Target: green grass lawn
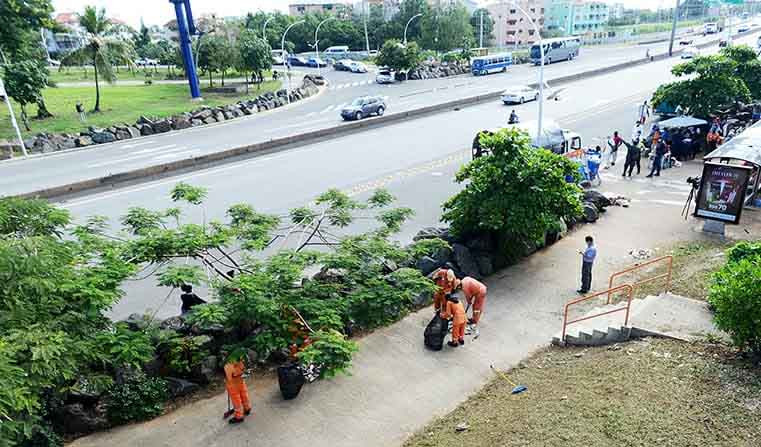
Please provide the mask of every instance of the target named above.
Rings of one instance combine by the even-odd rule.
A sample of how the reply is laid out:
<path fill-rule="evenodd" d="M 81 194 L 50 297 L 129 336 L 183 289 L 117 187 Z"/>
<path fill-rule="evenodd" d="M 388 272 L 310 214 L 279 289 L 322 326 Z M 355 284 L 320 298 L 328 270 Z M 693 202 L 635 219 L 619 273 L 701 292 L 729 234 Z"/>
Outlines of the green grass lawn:
<path fill-rule="evenodd" d="M 41 132 L 63 132 L 76 133 L 91 125 L 104 127 L 123 122 L 132 123 L 142 115 L 162 117 L 185 112 L 203 105 L 214 106 L 232 103 L 244 98 L 257 96 L 263 93 L 276 90 L 280 87 L 280 81 L 269 81 L 261 85 L 261 90 L 251 87 L 249 95 L 229 95 L 202 93 L 204 100 L 201 104 L 190 101 L 188 84 L 160 84 L 131 86 L 101 85 L 101 113 L 96 114 L 88 113 L 86 123 L 81 123 L 75 109 L 76 102 L 80 100 L 88 111 L 93 108 L 95 100 L 95 87 L 82 87 L 48 88 L 43 93 L 47 106 L 56 117 L 44 120 L 30 119 L 31 132 L 22 132 L 25 137 Z M 12 128 L 6 106 L 0 110 L 0 139 L 15 139 L 15 134 Z M 36 115 L 36 106 L 27 106 L 30 117 Z M 23 127 L 20 121 L 20 108 L 14 104 L 19 126 Z"/>
<path fill-rule="evenodd" d="M 168 73 L 173 73 L 175 76 L 183 72 L 175 68 L 170 71 L 167 67 L 157 67 L 155 68 L 139 68 L 132 71 L 122 68 L 116 73 L 117 81 L 144 81 L 150 73 L 150 78 L 154 80 L 165 80 Z M 53 83 L 71 82 L 94 82 L 94 73 L 92 67 L 66 67 L 62 69 L 56 68 L 50 68 L 50 78 Z M 229 69 L 225 75 L 226 79 L 237 78 L 246 78 L 245 74 Z M 221 73 L 214 72 L 213 77 L 215 85 L 219 85 L 221 78 Z M 204 74 L 201 79 L 208 85 L 208 75 Z M 265 78 L 271 76 L 271 72 L 267 71 L 264 74 Z"/>

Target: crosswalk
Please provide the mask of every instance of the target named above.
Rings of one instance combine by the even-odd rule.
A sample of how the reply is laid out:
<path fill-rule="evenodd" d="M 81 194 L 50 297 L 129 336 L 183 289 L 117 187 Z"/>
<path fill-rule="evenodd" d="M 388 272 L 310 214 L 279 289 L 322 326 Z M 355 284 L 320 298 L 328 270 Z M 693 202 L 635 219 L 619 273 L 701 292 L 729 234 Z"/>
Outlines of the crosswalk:
<path fill-rule="evenodd" d="M 349 104 L 347 101 L 342 103 L 334 104 L 328 106 L 320 111 L 315 111 L 311 112 L 306 115 L 308 117 L 312 117 L 317 115 L 321 115 L 332 112 L 336 113 L 338 112 Z M 388 104 L 389 96 L 382 96 L 383 101 Z"/>
<path fill-rule="evenodd" d="M 367 79 L 363 80 L 329 85 L 328 90 L 338 90 L 342 89 L 362 86 L 371 84 L 375 81 L 372 79 Z"/>

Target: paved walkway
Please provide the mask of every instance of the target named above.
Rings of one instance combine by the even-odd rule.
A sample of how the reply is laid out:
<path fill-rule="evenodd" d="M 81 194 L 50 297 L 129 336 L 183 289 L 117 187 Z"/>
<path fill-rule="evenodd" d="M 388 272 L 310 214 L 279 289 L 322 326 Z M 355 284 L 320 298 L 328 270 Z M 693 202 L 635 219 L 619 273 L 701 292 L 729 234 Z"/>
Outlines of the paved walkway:
<path fill-rule="evenodd" d="M 593 234 L 598 242 L 600 256 L 595 267 L 593 287 L 603 290 L 609 274 L 633 263 L 628 254 L 632 248 L 662 247 L 670 241 L 700 238 L 700 234 L 694 231 L 695 223 L 685 223 L 679 215 L 680 207 L 674 204 L 642 200 L 627 208 L 611 208 L 598 223 L 578 230 L 560 242 L 489 278 L 489 296 L 479 339 L 472 342 L 468 337 L 464 348 L 430 352 L 423 347 L 422 332 L 433 313 L 430 307 L 410 316 L 393 326 L 376 331 L 362 339 L 350 375 L 306 385 L 295 401 L 282 401 L 274 378 L 252 382 L 255 415 L 241 425 L 230 427 L 220 418 L 227 405 L 225 394 L 194 403 L 150 422 L 115 429 L 77 440 L 73 446 L 245 446 L 249 445 L 289 447 L 393 446 L 399 444 L 434 417 L 446 414 L 491 378 L 490 362 L 501 368 L 510 368 L 533 351 L 549 343 L 552 335 L 560 329 L 562 304 L 576 295 L 580 262 L 577 252 L 587 234 Z M 669 172 L 672 182 L 692 174 L 691 170 L 685 168 Z M 623 188 L 642 188 L 637 184 L 629 181 Z"/>

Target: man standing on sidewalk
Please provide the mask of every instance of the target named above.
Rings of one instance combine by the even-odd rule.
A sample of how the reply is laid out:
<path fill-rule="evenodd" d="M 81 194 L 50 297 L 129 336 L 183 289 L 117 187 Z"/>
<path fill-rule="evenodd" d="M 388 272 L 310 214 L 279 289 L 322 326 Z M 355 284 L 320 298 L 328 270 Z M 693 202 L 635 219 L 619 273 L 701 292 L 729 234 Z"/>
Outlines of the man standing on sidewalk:
<path fill-rule="evenodd" d="M 661 138 L 655 146 L 655 152 L 652 167 L 650 173 L 645 177 L 652 178 L 654 174 L 656 176 L 660 176 L 661 167 L 662 167 L 663 158 L 667 151 L 666 145 Z"/>
<path fill-rule="evenodd" d="M 646 99 L 638 108 L 638 121 L 642 124 L 644 125 L 647 119 L 650 115 L 650 107 Z"/>
<path fill-rule="evenodd" d="M 591 287 L 592 275 L 592 267 L 597 254 L 597 250 L 594 244 L 592 236 L 586 236 L 585 240 L 587 245 L 585 249 L 578 252 L 582 255 L 582 282 L 581 287 L 577 292 L 581 294 L 588 293 Z"/>

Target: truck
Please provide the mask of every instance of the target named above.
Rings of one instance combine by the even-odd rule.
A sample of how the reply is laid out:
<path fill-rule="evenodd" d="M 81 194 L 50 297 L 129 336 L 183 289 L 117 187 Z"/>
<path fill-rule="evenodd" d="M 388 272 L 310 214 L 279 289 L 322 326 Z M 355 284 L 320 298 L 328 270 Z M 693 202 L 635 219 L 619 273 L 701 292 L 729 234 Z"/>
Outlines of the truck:
<path fill-rule="evenodd" d="M 703 34 L 705 35 L 710 34 L 715 34 L 719 32 L 719 24 L 715 22 L 710 22 L 712 23 L 708 23 L 704 24 L 703 30 Z"/>
<path fill-rule="evenodd" d="M 540 135 L 537 135 L 538 127 L 538 121 L 527 121 L 523 123 L 514 124 L 510 124 L 505 128 L 516 128 L 525 131 L 531 139 L 532 146 L 536 148 L 544 148 L 550 150 L 555 153 L 566 156 L 570 158 L 578 158 L 583 154 L 582 139 L 579 134 L 571 130 L 561 128 L 558 123 L 552 120 L 544 120 L 542 124 L 542 131 Z M 481 157 L 489 154 L 488 149 L 482 148 L 479 141 L 481 131 L 476 136 L 473 143 L 472 152 L 473 159 Z M 493 133 L 502 129 L 484 131 Z"/>

